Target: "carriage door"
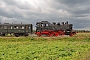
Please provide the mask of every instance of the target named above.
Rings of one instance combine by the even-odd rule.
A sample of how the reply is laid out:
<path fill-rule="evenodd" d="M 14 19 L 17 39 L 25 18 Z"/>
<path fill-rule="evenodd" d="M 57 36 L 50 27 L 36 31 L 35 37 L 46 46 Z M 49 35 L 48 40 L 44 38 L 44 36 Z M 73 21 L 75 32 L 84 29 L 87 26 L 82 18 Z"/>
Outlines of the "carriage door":
<path fill-rule="evenodd" d="M 25 25 L 25 32 L 28 33 L 29 31 L 29 26 L 27 25 Z"/>

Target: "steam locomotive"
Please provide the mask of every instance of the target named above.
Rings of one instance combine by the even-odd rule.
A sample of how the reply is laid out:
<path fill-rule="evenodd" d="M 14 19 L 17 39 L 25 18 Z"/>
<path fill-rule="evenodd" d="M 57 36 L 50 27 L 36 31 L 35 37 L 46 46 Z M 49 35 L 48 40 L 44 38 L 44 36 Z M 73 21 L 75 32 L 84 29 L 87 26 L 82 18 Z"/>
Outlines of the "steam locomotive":
<path fill-rule="evenodd" d="M 61 25 L 60 22 L 56 23 L 57 22 L 53 22 L 52 24 L 47 21 L 40 21 L 42 22 L 37 22 L 36 25 L 36 33 L 34 34 L 38 34 L 36 35 L 40 36 L 44 35 L 49 36 L 55 36 L 64 35 L 68 35 L 72 36 L 77 33 L 74 31 L 73 32 L 73 28 L 72 30 L 73 26 L 72 28 L 73 24 L 68 24 L 68 20 L 65 24 L 63 21 Z"/>
<path fill-rule="evenodd" d="M 69 35 L 71 36 L 77 33 L 74 31 L 73 32 L 73 28 L 72 30 L 73 26 L 72 28 L 73 24 L 68 24 L 68 22 L 64 23 L 63 21 L 61 25 L 58 21 L 58 23 L 54 22 L 52 24 L 47 21 L 40 21 L 42 22 L 37 22 L 36 25 L 36 30 L 35 34 L 39 36 L 45 35 L 46 36 L 54 36 L 65 35 Z M 6 23 L 2 24 L 0 22 L 0 36 L 4 36 L 8 34 L 12 35 L 12 34 L 16 36 L 16 37 L 23 36 L 28 36 L 28 35 L 33 33 L 33 25 L 31 24 L 21 24 L 23 23 L 19 24 L 15 24 L 11 23 L 13 24 Z"/>

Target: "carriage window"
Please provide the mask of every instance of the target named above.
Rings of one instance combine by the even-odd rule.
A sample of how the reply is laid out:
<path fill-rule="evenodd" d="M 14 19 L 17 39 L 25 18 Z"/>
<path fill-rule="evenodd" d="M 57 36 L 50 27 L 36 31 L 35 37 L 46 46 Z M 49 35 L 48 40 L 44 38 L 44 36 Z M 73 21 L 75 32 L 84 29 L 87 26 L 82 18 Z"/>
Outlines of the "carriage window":
<path fill-rule="evenodd" d="M 4 26 L 4 29 L 7 29 L 7 26 Z"/>
<path fill-rule="evenodd" d="M 30 25 L 29 28 L 30 30 Z"/>
<path fill-rule="evenodd" d="M 9 27 L 12 29 L 12 26 Z"/>
<path fill-rule="evenodd" d="M 22 29 L 24 29 L 24 26 L 22 26 Z"/>
<path fill-rule="evenodd" d="M 12 29 L 12 26 L 8 26 L 8 29 Z"/>
<path fill-rule="evenodd" d="M 18 26 L 14 26 L 14 29 L 18 29 Z"/>
<path fill-rule="evenodd" d="M 24 29 L 24 26 L 20 26 L 20 29 Z"/>
<path fill-rule="evenodd" d="M 11 26 L 8 26 L 8 29 L 11 29 Z"/>
<path fill-rule="evenodd" d="M 26 29 L 28 29 L 28 26 L 26 26 Z"/>
<path fill-rule="evenodd" d="M 0 26 L 0 29 L 3 29 L 3 26 Z"/>

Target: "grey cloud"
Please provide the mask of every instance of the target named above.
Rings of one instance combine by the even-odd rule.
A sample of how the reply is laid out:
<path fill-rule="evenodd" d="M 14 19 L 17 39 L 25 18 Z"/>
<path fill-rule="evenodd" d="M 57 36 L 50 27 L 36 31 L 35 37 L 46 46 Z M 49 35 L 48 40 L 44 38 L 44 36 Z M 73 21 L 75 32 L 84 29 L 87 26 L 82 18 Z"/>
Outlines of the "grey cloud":
<path fill-rule="evenodd" d="M 9 6 L 15 6 L 21 9 L 30 9 L 29 5 L 30 7 L 30 3 L 28 6 L 28 2 L 27 2 L 23 4 L 19 2 L 18 2 L 15 0 L 2 0 L 3 2 Z"/>
<path fill-rule="evenodd" d="M 35 6 L 32 5 L 28 2 L 27 1 L 23 3 L 21 3 L 21 0 L 20 1 L 18 0 L 0 0 L 0 21 L 4 22 L 8 22 L 8 21 L 16 23 L 21 23 L 19 22 L 26 23 L 32 23 L 35 27 L 35 23 L 39 21 L 46 20 L 50 22 L 59 22 L 68 21 L 73 24 L 74 24 L 74 29 L 78 29 L 88 27 L 90 26 L 90 16 L 89 18 L 90 14 L 90 10 L 89 12 L 90 8 L 90 0 L 39 0 L 43 2 L 39 3 L 38 7 L 37 4 L 38 4 L 37 2 Z"/>
<path fill-rule="evenodd" d="M 16 17 L 20 18 L 18 17 L 24 17 L 22 15 L 17 12 L 13 11 L 8 11 L 4 9 L 1 9 L 0 7 L 0 16 L 3 16 L 9 18 L 18 18 Z"/>
<path fill-rule="evenodd" d="M 85 19 L 81 20 L 73 21 L 74 27 L 75 28 L 80 29 L 81 28 L 90 27 L 90 21 L 88 20 L 83 20 Z"/>
<path fill-rule="evenodd" d="M 90 0 L 56 0 L 57 2 L 65 4 L 69 6 L 73 6 L 84 5 L 88 5 L 90 1 Z"/>
<path fill-rule="evenodd" d="M 3 0 L 1 1 L 9 5 L 17 5 L 16 1 L 14 0 Z"/>

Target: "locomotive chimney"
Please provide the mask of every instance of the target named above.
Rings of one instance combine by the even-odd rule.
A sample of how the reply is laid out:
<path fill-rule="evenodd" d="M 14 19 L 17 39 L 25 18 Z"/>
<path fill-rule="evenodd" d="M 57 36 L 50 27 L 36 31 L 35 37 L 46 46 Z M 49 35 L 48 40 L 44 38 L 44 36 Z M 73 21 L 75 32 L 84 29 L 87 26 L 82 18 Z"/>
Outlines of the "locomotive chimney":
<path fill-rule="evenodd" d="M 56 22 L 53 22 L 53 25 L 56 25 Z"/>
<path fill-rule="evenodd" d="M 60 22 L 59 22 L 56 24 L 60 26 Z"/>
<path fill-rule="evenodd" d="M 65 23 L 68 24 L 68 21 Z"/>
<path fill-rule="evenodd" d="M 64 22 L 62 22 L 62 25 L 64 25 Z"/>

